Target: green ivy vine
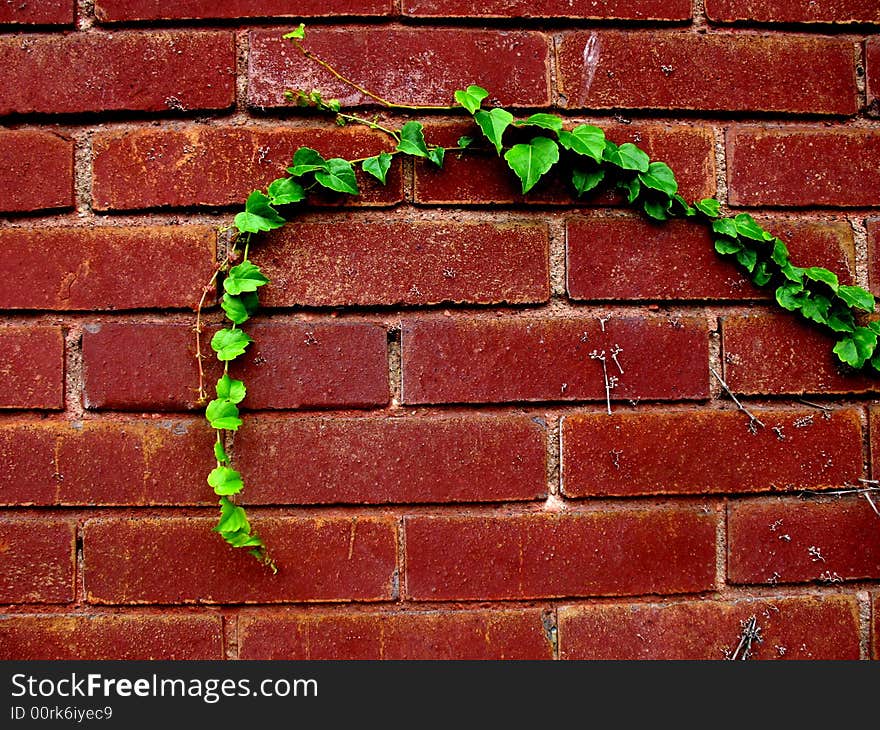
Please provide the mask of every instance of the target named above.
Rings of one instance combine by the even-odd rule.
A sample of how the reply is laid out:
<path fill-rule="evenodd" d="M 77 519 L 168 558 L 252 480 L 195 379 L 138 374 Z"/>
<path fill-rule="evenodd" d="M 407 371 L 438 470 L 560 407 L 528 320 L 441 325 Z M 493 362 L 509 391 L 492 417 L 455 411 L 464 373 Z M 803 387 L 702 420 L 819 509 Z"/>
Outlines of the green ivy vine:
<path fill-rule="evenodd" d="M 519 121 L 503 107 L 483 108 L 489 92 L 476 84 L 454 93 L 455 104 L 448 107 L 410 106 L 387 101 L 350 80 L 303 46 L 306 29 L 302 26 L 284 36 L 298 51 L 383 107 L 396 110 L 453 110 L 470 114 L 476 126 L 474 137 L 462 136 L 452 148 L 428 143 L 421 123 L 407 120 L 398 130 L 342 110 L 339 100 L 325 100 L 319 91 L 287 90 L 284 97 L 298 105 L 333 115 L 338 125 L 361 124 L 388 135 L 395 150 L 360 159 L 326 158 L 306 146 L 296 149 L 286 175 L 271 182 L 265 190 L 253 190 L 234 220 L 235 231 L 228 257 L 217 267 L 199 307 L 196 331 L 202 331 L 201 311 L 206 297 L 222 274 L 221 306 L 229 324 L 212 335 L 211 346 L 224 371 L 214 388 L 216 397 L 207 404 L 205 417 L 216 432 L 214 451 L 216 463 L 207 480 L 219 497 L 220 517 L 215 529 L 232 547 L 244 548 L 275 572 L 276 567 L 263 541 L 253 529 L 243 508 L 234 501 L 244 487 L 242 475 L 231 466 L 225 447 L 226 437 L 242 426 L 239 406 L 246 397 L 246 384 L 229 376 L 229 363 L 243 355 L 253 340 L 242 328 L 259 307 L 258 290 L 269 280 L 248 257 L 252 237 L 284 226 L 313 190 L 324 189 L 344 195 L 359 195 L 356 166 L 383 185 L 396 156 L 419 157 L 442 169 L 447 152 L 487 151 L 502 156 L 527 195 L 552 168 L 561 165 L 577 198 L 611 188 L 621 193 L 629 203 L 657 222 L 686 217 L 711 228 L 716 253 L 735 260 L 758 287 L 773 288 L 778 305 L 833 332 L 839 339 L 832 350 L 841 361 L 858 370 L 868 365 L 880 373 L 880 322 L 863 320 L 863 314 L 875 312 L 875 296 L 861 287 L 840 284 L 837 276 L 826 268 L 794 266 L 785 243 L 760 226 L 748 213 L 722 217 L 720 201 L 711 197 L 690 203 L 679 194 L 675 174 L 665 162 L 653 160 L 632 142 L 618 145 L 607 139 L 601 127 L 583 124 L 568 130 L 561 116 L 539 112 Z M 199 343 L 200 394 L 204 398 L 204 377 Z M 524 140 L 510 144 L 504 139 L 515 134 Z"/>

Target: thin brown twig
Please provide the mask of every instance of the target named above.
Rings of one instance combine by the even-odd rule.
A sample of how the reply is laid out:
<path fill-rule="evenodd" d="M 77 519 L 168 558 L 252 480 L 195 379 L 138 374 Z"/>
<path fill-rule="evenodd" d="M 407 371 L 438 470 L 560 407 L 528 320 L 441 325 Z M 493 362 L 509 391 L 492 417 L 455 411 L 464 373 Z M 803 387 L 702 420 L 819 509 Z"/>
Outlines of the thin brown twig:
<path fill-rule="evenodd" d="M 207 399 L 205 388 L 205 376 L 203 363 L 204 357 L 201 345 L 201 335 L 203 327 L 203 319 L 202 315 L 207 296 L 214 288 L 219 275 L 235 258 L 237 254 L 233 241 L 232 247 L 228 251 L 224 260 L 216 264 L 210 280 L 203 288 L 199 302 L 196 309 L 195 337 L 196 343 L 196 358 L 198 369 L 198 403 L 203 404 Z"/>
<path fill-rule="evenodd" d="M 714 368 L 710 367 L 710 371 L 718 381 L 722 388 L 733 401 L 736 404 L 737 408 L 750 418 L 750 425 L 755 424 L 763 428 L 765 424 L 746 408 L 737 398 L 733 393 L 727 384 Z"/>

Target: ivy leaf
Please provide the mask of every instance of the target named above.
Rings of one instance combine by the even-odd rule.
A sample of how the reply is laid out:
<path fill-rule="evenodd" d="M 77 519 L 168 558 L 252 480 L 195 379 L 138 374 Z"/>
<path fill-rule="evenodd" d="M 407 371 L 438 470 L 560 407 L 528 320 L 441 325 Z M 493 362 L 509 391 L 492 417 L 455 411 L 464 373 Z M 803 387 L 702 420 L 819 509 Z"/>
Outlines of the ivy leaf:
<path fill-rule="evenodd" d="M 233 296 L 248 292 L 255 292 L 259 287 L 268 283 L 268 278 L 264 276 L 258 266 L 247 260 L 240 264 L 231 268 L 228 272 L 223 284 L 225 292 Z"/>
<path fill-rule="evenodd" d="M 624 169 L 642 172 L 647 172 L 649 168 L 650 159 L 647 154 L 632 143 L 625 143 L 620 145 L 617 151 L 620 160 L 617 164 Z"/>
<path fill-rule="evenodd" d="M 875 299 L 873 294 L 858 286 L 840 285 L 837 292 L 839 297 L 848 305 L 867 312 L 874 312 L 875 308 Z"/>
<path fill-rule="evenodd" d="M 212 337 L 211 346 L 217 354 L 218 359 L 222 361 L 229 361 L 234 359 L 244 353 L 247 346 L 252 342 L 252 338 L 240 329 L 221 329 Z"/>
<path fill-rule="evenodd" d="M 270 199 L 260 191 L 255 190 L 247 198 L 244 211 L 237 214 L 234 219 L 234 224 L 241 233 L 257 233 L 272 230 L 283 226 L 287 222 L 270 204 Z"/>
<path fill-rule="evenodd" d="M 832 307 L 827 316 L 826 325 L 834 331 L 852 333 L 856 326 L 855 319 L 852 312 L 838 302 L 835 302 Z"/>
<path fill-rule="evenodd" d="M 660 162 L 654 162 L 649 164 L 647 171 L 642 173 L 638 176 L 642 183 L 647 187 L 662 192 L 669 196 L 675 195 L 678 189 L 678 185 L 673 172 L 666 163 Z"/>
<path fill-rule="evenodd" d="M 720 214 L 720 205 L 719 201 L 713 198 L 706 198 L 695 203 L 695 207 L 706 216 L 710 218 L 717 218 Z"/>
<path fill-rule="evenodd" d="M 221 533 L 236 533 L 242 531 L 250 534 L 250 525 L 245 510 L 241 507 L 236 505 L 227 498 L 223 496 L 220 501 L 221 516 L 214 530 Z"/>
<path fill-rule="evenodd" d="M 780 268 L 780 270 L 787 280 L 801 284 L 803 283 L 803 274 L 804 270 L 798 267 L 793 266 L 790 262 L 786 261 Z"/>
<path fill-rule="evenodd" d="M 442 147 L 434 147 L 428 150 L 428 159 L 433 163 L 440 168 L 444 167 L 443 166 L 445 155 L 445 149 Z"/>
<path fill-rule="evenodd" d="M 589 125 L 580 125 L 569 131 L 562 130 L 558 134 L 560 143 L 564 148 L 581 155 L 589 157 L 597 162 L 602 162 L 606 144 L 604 131 L 600 128 Z"/>
<path fill-rule="evenodd" d="M 737 232 L 740 236 L 750 239 L 760 241 L 768 240 L 768 235 L 755 221 L 749 214 L 742 213 L 737 215 L 733 221 Z"/>
<path fill-rule="evenodd" d="M 468 136 L 460 136 L 457 141 L 457 146 L 463 149 L 468 148 L 474 141 L 472 137 Z"/>
<path fill-rule="evenodd" d="M 757 260 L 757 252 L 753 249 L 748 247 L 744 247 L 736 253 L 737 262 L 742 266 L 750 273 L 754 270 Z"/>
<path fill-rule="evenodd" d="M 832 272 L 826 269 L 819 267 L 803 268 L 804 275 L 811 280 L 824 283 L 830 287 L 837 294 L 839 287 L 838 277 Z"/>
<path fill-rule="evenodd" d="M 738 230 L 734 221 L 734 220 L 727 218 L 722 218 L 713 222 L 712 229 L 715 232 L 733 239 L 738 238 Z"/>
<path fill-rule="evenodd" d="M 423 131 L 423 125 L 418 122 L 410 121 L 404 124 L 400 131 L 401 138 L 396 149 L 400 152 L 414 156 L 428 158 L 428 150 Z"/>
<path fill-rule="evenodd" d="M 660 201 L 652 199 L 646 199 L 643 203 L 643 209 L 648 216 L 659 221 L 665 221 L 669 219 L 669 217 L 666 204 Z"/>
<path fill-rule="evenodd" d="M 833 352 L 838 355 L 839 359 L 855 368 L 861 368 L 874 352 L 877 344 L 877 333 L 866 327 L 856 327 L 852 334 L 841 339 L 833 348 Z"/>
<path fill-rule="evenodd" d="M 735 254 L 742 250 L 743 248 L 742 244 L 737 239 L 719 238 L 714 241 L 715 250 L 720 254 L 724 255 Z"/>
<path fill-rule="evenodd" d="M 508 126 L 513 122 L 513 115 L 501 108 L 494 108 L 489 111 L 480 110 L 475 114 L 474 118 L 483 133 L 495 147 L 498 155 L 500 156 L 503 145 L 503 135 Z"/>
<path fill-rule="evenodd" d="M 268 186 L 267 191 L 273 205 L 284 205 L 299 202 L 305 199 L 306 195 L 303 187 L 296 182 L 291 178 L 278 178 Z"/>
<path fill-rule="evenodd" d="M 292 166 L 286 169 L 293 177 L 300 177 L 311 172 L 321 171 L 326 169 L 326 162 L 322 156 L 314 149 L 307 147 L 300 147 L 295 151 Z"/>
<path fill-rule="evenodd" d="M 536 113 L 524 120 L 517 122 L 516 126 L 521 127 L 525 127 L 529 126 L 547 129 L 558 133 L 562 131 L 563 127 L 563 123 L 561 119 L 555 115 L 544 113 Z"/>
<path fill-rule="evenodd" d="M 241 491 L 244 486 L 240 473 L 233 469 L 223 466 L 219 466 L 210 471 L 207 481 L 217 495 L 228 495 L 235 494 Z"/>
<path fill-rule="evenodd" d="M 617 185 L 620 189 L 626 192 L 627 196 L 627 200 L 630 204 L 634 202 L 638 196 L 641 190 L 641 184 L 636 176 L 628 179 L 620 180 Z"/>
<path fill-rule="evenodd" d="M 814 294 L 811 296 L 805 297 L 801 307 L 801 314 L 805 317 L 820 324 L 826 324 L 829 310 L 831 305 L 831 300 L 820 294 Z"/>
<path fill-rule="evenodd" d="M 777 301 L 780 306 L 789 311 L 797 311 L 802 305 L 804 293 L 803 285 L 793 282 L 782 284 L 776 289 L 775 296 Z"/>
<path fill-rule="evenodd" d="M 765 286 L 772 278 L 772 274 L 768 269 L 767 261 L 760 261 L 754 269 L 752 273 L 752 281 L 758 286 Z"/>
<path fill-rule="evenodd" d="M 789 261 L 789 252 L 783 241 L 778 238 L 773 238 L 773 246 L 771 258 L 779 267 L 783 266 Z"/>
<path fill-rule="evenodd" d="M 590 171 L 586 171 L 576 168 L 572 171 L 572 182 L 576 191 L 579 196 L 594 189 L 601 183 L 605 176 L 605 171 L 601 167 Z"/>
<path fill-rule="evenodd" d="M 229 460 L 222 443 L 219 441 L 215 441 L 214 446 L 214 450 L 215 458 L 218 462 L 225 463 Z"/>
<path fill-rule="evenodd" d="M 242 421 L 239 416 L 239 410 L 235 404 L 221 397 L 210 402 L 206 409 L 206 418 L 213 429 L 235 431 L 242 425 Z"/>
<path fill-rule="evenodd" d="M 387 173 L 390 168 L 393 157 L 390 153 L 384 152 L 376 156 L 370 157 L 363 161 L 362 168 L 365 172 L 371 175 L 384 185 L 386 184 Z"/>
<path fill-rule="evenodd" d="M 299 27 L 281 37 L 284 39 L 290 39 L 303 40 L 305 37 L 305 23 L 300 23 Z"/>
<path fill-rule="evenodd" d="M 258 309 L 258 296 L 254 293 L 246 293 L 240 296 L 232 296 L 228 294 L 224 294 L 220 303 L 222 308 L 226 314 L 227 318 L 236 324 L 241 324 L 248 320 L 251 315 Z"/>
<path fill-rule="evenodd" d="M 359 191 L 354 169 L 350 162 L 341 158 L 333 158 L 327 161 L 325 170 L 315 172 L 315 180 L 324 187 L 337 192 L 358 195 Z"/>
<path fill-rule="evenodd" d="M 234 404 L 240 403 L 246 397 L 246 389 L 245 385 L 242 381 L 231 378 L 228 374 L 224 373 L 218 381 L 216 385 L 216 391 L 218 398 L 227 400 Z"/>
<path fill-rule="evenodd" d="M 692 217 L 696 215 L 697 211 L 694 207 L 690 206 L 687 202 L 681 195 L 676 193 L 673 197 L 674 202 L 680 207 L 683 214 L 688 217 Z"/>
<path fill-rule="evenodd" d="M 523 195 L 532 189 L 538 181 L 559 159 L 559 148 L 555 141 L 545 137 L 536 137 L 528 144 L 517 144 L 505 153 L 504 157 L 508 164 L 521 180 Z"/>
<path fill-rule="evenodd" d="M 244 530 L 240 530 L 232 533 L 222 533 L 223 537 L 227 543 L 234 547 L 264 547 L 264 544 L 258 536 Z M 260 555 L 256 551 L 252 551 L 252 554 Z"/>
<path fill-rule="evenodd" d="M 471 114 L 475 114 L 480 108 L 483 100 L 489 96 L 489 92 L 480 86 L 472 85 L 465 90 L 459 90 L 455 91 L 454 96 L 455 100 Z"/>

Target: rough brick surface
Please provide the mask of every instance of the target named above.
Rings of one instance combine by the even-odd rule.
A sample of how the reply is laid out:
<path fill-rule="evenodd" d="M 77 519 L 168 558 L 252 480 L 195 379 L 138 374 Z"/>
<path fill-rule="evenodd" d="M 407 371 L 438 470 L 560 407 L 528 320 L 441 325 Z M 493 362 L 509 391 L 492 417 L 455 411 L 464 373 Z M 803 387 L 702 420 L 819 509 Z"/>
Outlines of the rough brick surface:
<path fill-rule="evenodd" d="M 748 430 L 749 419 L 737 411 L 637 412 L 567 416 L 563 422 L 562 460 L 564 494 L 575 497 L 721 492 L 726 493 L 803 490 L 837 487 L 848 482 L 855 483 L 862 472 L 862 439 L 859 413 L 852 409 L 834 411 L 827 420 L 814 410 L 754 410 L 766 427 L 753 434 Z"/>
<path fill-rule="evenodd" d="M 0 517 L 0 603 L 65 603 L 74 600 L 74 526 L 71 522 L 43 516 L 27 518 L 7 517 Z"/>
<path fill-rule="evenodd" d="M 873 218 L 866 221 L 867 235 L 868 268 L 869 284 L 872 292 L 880 291 L 880 218 Z"/>
<path fill-rule="evenodd" d="M 10 309 L 82 310 L 196 307 L 204 286 L 212 276 L 216 252 L 216 233 L 208 226 L 164 226 L 108 227 L 69 227 L 0 229 L 0 275 L 6 283 L 0 293 L 0 307 Z"/>
<path fill-rule="evenodd" d="M 874 114 L 880 113 L 880 37 L 874 37 L 865 42 L 865 57 L 867 69 L 867 100 Z"/>
<path fill-rule="evenodd" d="M 849 580 L 880 578 L 880 533 L 877 529 L 877 516 L 867 501 L 858 497 L 818 502 L 783 501 L 731 503 L 728 513 L 728 579 L 734 583 L 764 584 L 813 582 L 836 583 Z"/>
<path fill-rule="evenodd" d="M 544 635 L 541 611 L 535 608 L 513 611 L 439 611 L 435 612 L 288 614 L 243 617 L 238 625 L 241 659 L 360 660 L 491 660 L 506 659 L 531 660 L 552 658 L 552 647 Z"/>
<path fill-rule="evenodd" d="M 53 615 L 14 615 L 0 616 L 0 659 L 31 660 L 75 660 L 87 658 L 93 660 L 217 660 L 223 658 L 222 623 L 220 616 L 197 616 L 183 615 L 149 616 L 130 614 L 99 615 L 91 616 L 57 614 Z"/>
<path fill-rule="evenodd" d="M 647 32 L 591 31 L 565 34 L 560 51 L 560 91 L 568 108 L 674 109 L 716 111 L 755 111 L 821 114 L 851 114 L 857 112 L 857 92 L 855 72 L 855 49 L 852 42 L 844 39 L 773 35 L 703 34 L 653 31 Z M 804 64 L 804 58 L 822 58 L 822 64 Z"/>
<path fill-rule="evenodd" d="M 64 334 L 60 327 L 26 325 L 22 326 L 0 326 L 0 349 L 4 354 L 4 361 L 0 369 L 0 409 L 6 408 L 61 409 L 64 403 Z"/>
<path fill-rule="evenodd" d="M 525 416 L 470 416 L 441 418 L 263 419 L 251 421 L 237 433 L 235 444 L 239 465 L 248 478 L 248 501 L 258 503 L 409 503 L 502 501 L 536 499 L 546 495 L 546 427 Z"/>
<path fill-rule="evenodd" d="M 742 631 L 742 623 L 754 615 L 764 641 L 753 643 L 748 659 L 767 660 L 786 659 L 851 660 L 860 658 L 858 606 L 853 596 L 828 596 L 771 597 L 725 603 L 717 601 L 627 605 L 610 605 L 561 608 L 559 614 L 560 656 L 564 659 L 614 660 L 717 660 L 732 656 L 737 649 Z"/>
<path fill-rule="evenodd" d="M 95 33 L 35 37 L 24 40 L 8 37 L 0 39 L 0 114 L 47 114 L 128 110 L 157 112 L 227 108 L 234 102 L 235 52 L 232 33 L 195 31 L 151 31 L 147 32 L 127 32 L 109 35 Z"/>
<path fill-rule="evenodd" d="M 667 20 L 685 20 L 691 18 L 691 3 L 687 0 L 578 0 L 489 0 L 476 5 L 460 0 L 441 2 L 434 0 L 403 0 L 402 9 L 405 15 L 432 17 L 460 17 L 545 18 L 554 17 L 584 19 Z"/>
<path fill-rule="evenodd" d="M 708 396 L 708 373 L 706 366 L 708 339 L 705 323 L 694 319 L 683 320 L 660 317 L 638 318 L 612 317 L 603 323 L 597 318 L 557 319 L 533 319 L 506 317 L 490 319 L 414 319 L 403 322 L 403 399 L 407 403 L 604 400 L 606 393 L 602 362 L 589 356 L 591 352 L 605 350 L 609 376 L 617 376 L 619 381 L 611 396 L 616 399 L 700 399 Z M 625 373 L 621 374 L 610 358 L 615 345 L 623 348 L 617 358 Z"/>
<path fill-rule="evenodd" d="M 786 23 L 831 23 L 835 24 L 880 22 L 880 7 L 872 0 L 787 0 L 783 3 L 776 0 L 706 0 L 705 7 L 708 18 L 714 21 L 731 22 Z"/>
<path fill-rule="evenodd" d="M 25 25 L 71 25 L 74 21 L 76 6 L 76 0 L 36 0 L 29 2 L 8 0 L 0 6 L 0 24 Z"/>
<path fill-rule="evenodd" d="M 183 19 L 286 17 L 341 16 L 378 16 L 391 14 L 392 0 L 334 0 L 331 4 L 320 0 L 298 0 L 295 5 L 287 0 L 225 0 L 221 3 L 214 0 L 183 0 L 170 4 L 162 0 L 95 0 L 95 13 L 98 20 L 103 23 L 152 20 Z"/>
<path fill-rule="evenodd" d="M 657 508 L 570 513 L 565 515 L 537 514 L 505 517 L 488 515 L 452 516 L 416 516 L 405 518 L 407 596 L 417 600 L 498 600 L 600 595 L 630 595 L 650 593 L 690 593 L 708 590 L 714 584 L 716 515 L 692 508 Z"/>
<path fill-rule="evenodd" d="M 73 176 L 74 153 L 72 140 L 55 133 L 32 130 L 16 130 L 12 131 L 0 131 L 0 210 L 7 212 L 26 212 L 56 208 L 70 208 L 74 203 Z"/>

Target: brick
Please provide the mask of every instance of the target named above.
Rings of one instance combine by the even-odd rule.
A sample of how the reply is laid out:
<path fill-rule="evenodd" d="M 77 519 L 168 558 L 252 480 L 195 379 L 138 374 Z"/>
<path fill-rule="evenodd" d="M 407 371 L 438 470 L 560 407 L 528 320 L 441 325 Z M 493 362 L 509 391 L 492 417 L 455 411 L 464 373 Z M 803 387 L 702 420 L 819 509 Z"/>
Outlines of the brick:
<path fill-rule="evenodd" d="M 202 420 L 152 421 L 91 421 L 79 422 L 39 420 L 0 422 L 0 460 L 7 466 L 0 474 L 0 505 L 86 505 L 213 504 L 217 500 L 205 482 L 205 476 L 214 465 L 213 454 L 214 433 Z"/>
<path fill-rule="evenodd" d="M 819 114 L 854 114 L 858 109 L 855 70 L 855 49 L 851 40 L 800 36 L 648 31 L 585 31 L 565 34 L 559 54 L 560 92 L 568 108 L 647 109 L 802 113 Z M 805 64 L 804 58 L 820 59 L 821 63 Z"/>
<path fill-rule="evenodd" d="M 38 519 L 0 517 L 0 603 L 65 603 L 74 600 L 75 551 L 74 526 L 69 522 L 40 515 Z"/>
<path fill-rule="evenodd" d="M 152 112 L 227 108 L 234 103 L 236 58 L 233 33 L 227 32 L 178 31 L 152 31 L 148 32 L 93 33 L 41 36 L 24 39 L 13 37 L 0 38 L 0 114 L 108 112 L 124 110 Z"/>
<path fill-rule="evenodd" d="M 880 37 L 874 37 L 867 40 L 865 46 L 865 58 L 867 74 L 867 101 L 870 109 L 875 115 L 880 112 Z"/>
<path fill-rule="evenodd" d="M 495 600 L 549 598 L 567 596 L 662 594 L 698 592 L 711 589 L 714 583 L 716 515 L 689 508 L 651 508 L 507 516 L 485 515 L 454 516 L 409 516 L 405 520 L 407 596 L 416 600 Z"/>
<path fill-rule="evenodd" d="M 728 508 L 728 580 L 735 584 L 790 583 L 816 582 L 833 583 L 849 580 L 880 578 L 880 531 L 878 527 L 878 517 L 866 500 L 859 497 L 831 501 L 811 502 L 787 500 L 753 503 L 732 503 Z"/>
<path fill-rule="evenodd" d="M 252 518 L 253 527 L 265 541 L 279 569 L 275 576 L 244 550 L 233 550 L 211 529 L 217 521 L 212 518 L 89 519 L 84 528 L 84 569 L 87 600 L 93 603 L 122 604 L 155 603 L 262 603 L 328 601 L 377 601 L 395 599 L 396 561 L 396 521 L 389 517 Z"/>
<path fill-rule="evenodd" d="M 567 284 L 570 298 L 582 300 L 693 300 L 714 299 L 733 300 L 770 299 L 772 292 L 753 285 L 730 258 L 719 257 L 715 252 L 709 229 L 686 221 L 671 221 L 660 226 L 640 217 L 594 216 L 569 219 L 566 224 Z M 762 221 L 773 233 L 785 239 L 795 261 L 819 263 L 837 272 L 842 283 L 854 283 L 855 254 L 852 230 L 847 223 L 823 223 L 811 221 Z"/>
<path fill-rule="evenodd" d="M 29 660 L 218 660 L 224 658 L 222 620 L 220 616 L 114 614 L 110 615 L 14 615 L 0 616 L 0 659 Z"/>
<path fill-rule="evenodd" d="M 248 381 L 247 407 L 279 409 L 343 406 L 366 407 L 388 403 L 389 391 L 386 360 L 387 340 L 384 328 L 369 323 L 312 323 L 256 324 L 247 328 L 254 341 L 243 364 L 234 364 L 231 373 Z M 87 325 L 83 338 L 84 382 L 84 404 L 89 409 L 151 410 L 182 410 L 196 407 L 198 375 L 192 326 L 184 324 L 114 324 Z M 209 355 L 206 362 L 207 384 L 212 385 L 220 373 L 209 346 L 211 332 L 205 330 L 202 349 Z M 131 358 L 132 351 L 139 353 L 138 358 Z"/>
<path fill-rule="evenodd" d="M 748 428 L 748 418 L 738 411 L 629 412 L 612 414 L 598 413 L 564 417 L 562 433 L 563 490 L 566 496 L 577 497 L 661 494 L 740 493 L 834 488 L 849 482 L 855 483 L 862 474 L 862 437 L 859 413 L 852 409 L 836 409 L 827 420 L 812 409 L 786 410 L 758 410 L 753 411 L 767 426 L 753 435 Z M 734 456 L 719 458 L 719 450 Z"/>
<path fill-rule="evenodd" d="M 120 210 L 149 208 L 242 205 L 251 191 L 285 175 L 295 150 L 302 146 L 312 147 L 327 157 L 360 158 L 391 149 L 391 142 L 382 135 L 364 128 L 271 128 L 194 126 L 178 129 L 137 129 L 96 134 L 93 143 L 94 156 L 93 201 L 98 210 Z M 398 163 L 389 174 L 387 188 L 359 172 L 358 177 L 362 194 L 356 199 L 338 194 L 315 195 L 310 201 L 322 207 L 355 203 L 362 205 L 391 205 L 403 199 L 402 177 Z"/>
<path fill-rule="evenodd" d="M 872 655 L 873 659 L 880 660 L 880 593 L 873 595 L 872 620 Z"/>
<path fill-rule="evenodd" d="M 876 391 L 879 381 L 869 374 L 854 371 L 839 360 L 831 351 L 837 340 L 817 326 L 800 318 L 797 314 L 776 312 L 729 316 L 722 319 L 725 380 L 735 392 L 749 395 L 762 394 L 800 394 L 807 393 L 826 394 L 861 393 Z"/>
<path fill-rule="evenodd" d="M 0 309 L 82 310 L 196 307 L 205 284 L 211 279 L 216 255 L 216 233 L 209 226 L 182 226 L 165 225 L 129 227 L 69 227 L 0 229 L 0 276 L 7 283 L 0 292 Z"/>
<path fill-rule="evenodd" d="M 687 20 L 693 17 L 689 0 L 602 0 L 597 2 L 586 0 L 489 0 L 476 6 L 462 0 L 447 1 L 439 3 L 434 0 L 403 0 L 403 14 L 419 17 L 454 17 L 547 18 L 555 17 L 578 19 L 662 20 L 675 21 Z"/>
<path fill-rule="evenodd" d="M 876 174 L 880 159 L 880 131 L 855 129 L 831 131 L 822 129 L 801 129 L 793 132 L 774 129 L 737 128 L 729 130 L 727 136 L 729 201 L 734 206 L 803 206 L 871 207 L 880 205 L 880 180 Z"/>
<path fill-rule="evenodd" d="M 27 212 L 39 210 L 71 207 L 74 203 L 73 168 L 74 157 L 73 141 L 55 133 L 29 130 L 0 131 L 0 210 L 7 212 Z"/>
<path fill-rule="evenodd" d="M 75 18 L 76 0 L 42 0 L 27 2 L 10 0 L 0 5 L 0 23 L 16 25 L 72 25 Z"/>
<path fill-rule="evenodd" d="M 508 302 L 518 304 L 543 302 L 549 300 L 549 230 L 546 224 L 523 221 L 472 223 L 396 220 L 385 220 L 369 222 L 303 223 L 288 226 L 264 240 L 252 258 L 271 280 L 262 297 L 266 306 L 426 305 L 447 302 L 483 304 Z"/>
<path fill-rule="evenodd" d="M 880 21 L 880 9 L 874 0 L 789 0 L 781 3 L 776 0 L 706 0 L 706 14 L 711 21 L 728 22 L 785 23 L 827 23 L 837 25 L 852 23 L 875 23 Z"/>
<path fill-rule="evenodd" d="M 869 443 L 871 462 L 871 476 L 876 479 L 880 473 L 880 407 L 876 406 L 871 406 L 868 411 L 869 421 Z"/>
<path fill-rule="evenodd" d="M 448 105 L 453 103 L 453 92 L 477 81 L 493 93 L 487 103 L 498 101 L 508 106 L 547 106 L 550 102 L 548 63 L 549 45 L 547 36 L 539 32 L 433 28 L 347 28 L 315 28 L 309 31 L 307 45 L 309 51 L 331 64 L 343 75 L 390 101 L 418 105 Z M 275 30 L 252 30 L 249 37 L 248 102 L 253 107 L 282 107 L 291 105 L 282 97 L 285 89 L 320 89 L 325 98 L 338 97 L 346 107 L 374 103 L 370 98 L 356 91 L 304 56 Z M 382 54 L 376 54 L 377 33 L 381 36 Z"/>
<path fill-rule="evenodd" d="M 867 233 L 868 271 L 870 289 L 875 292 L 880 290 L 880 218 L 872 218 L 865 221 Z"/>
<path fill-rule="evenodd" d="M 841 595 L 770 597 L 727 602 L 711 601 L 622 605 L 618 604 L 560 608 L 559 613 L 560 658 L 582 660 L 717 660 L 730 657 L 736 652 L 743 630 L 742 623 L 754 615 L 764 641 L 752 643 L 748 659 L 762 660 L 854 660 L 860 657 L 858 604 L 853 596 Z"/>
<path fill-rule="evenodd" d="M 589 357 L 591 352 L 605 350 L 609 376 L 616 375 L 620 381 L 612 393 L 614 399 L 702 399 L 708 397 L 708 335 L 705 322 L 695 319 L 670 319 L 663 317 L 611 317 L 603 323 L 597 318 L 505 318 L 421 319 L 402 322 L 403 400 L 407 403 L 606 400 L 602 363 Z M 609 356 L 614 346 L 624 349 L 617 357 L 625 373 L 619 374 Z"/>
<path fill-rule="evenodd" d="M 587 206 L 598 205 L 625 205 L 623 197 L 609 191 L 577 199 L 567 177 L 560 171 L 552 171 L 526 196 L 522 196 L 520 184 L 504 160 L 497 157 L 493 151 L 489 153 L 471 152 L 461 155 L 451 153 L 446 156 L 443 171 L 430 164 L 415 163 L 414 199 L 417 203 L 496 204 L 520 203 Z M 709 128 L 685 126 L 607 124 L 601 123 L 609 138 L 619 144 L 635 142 L 654 159 L 668 160 L 675 169 L 682 195 L 693 200 L 715 195 L 714 137 Z M 482 132 L 472 123 L 437 123 L 426 125 L 426 138 L 437 145 L 454 146 L 459 137 L 465 135 L 481 139 Z M 507 133 L 511 141 L 518 137 L 515 129 Z M 574 126 L 586 120 L 573 120 L 569 124 Z"/>
<path fill-rule="evenodd" d="M 252 503 L 286 504 L 341 503 L 424 503 L 528 500 L 546 497 L 546 427 L 525 416 L 500 416 L 404 417 L 400 418 L 250 419 L 235 437 L 237 464 L 248 477 L 248 501 Z"/>
<path fill-rule="evenodd" d="M 495 660 L 506 659 L 527 660 L 552 659 L 552 649 L 544 634 L 541 611 L 537 609 L 494 610 L 380 613 L 269 614 L 241 617 L 239 625 L 240 658 L 244 659 L 359 660 Z"/>
<path fill-rule="evenodd" d="M 4 364 L 0 369 L 0 408 L 62 409 L 64 405 L 64 362 L 65 352 L 64 335 L 61 327 L 26 325 L 24 326 L 0 326 L 0 349 L 4 354 Z"/>
<path fill-rule="evenodd" d="M 95 15 L 99 22 L 104 23 L 157 20 L 229 18 L 234 19 L 250 17 L 291 17 L 295 18 L 333 16 L 384 16 L 392 13 L 392 3 L 388 0 L 335 0 L 332 4 L 319 0 L 299 0 L 294 6 L 287 0 L 225 0 L 221 3 L 211 0 L 185 0 L 172 4 L 159 0 L 95 0 Z"/>

